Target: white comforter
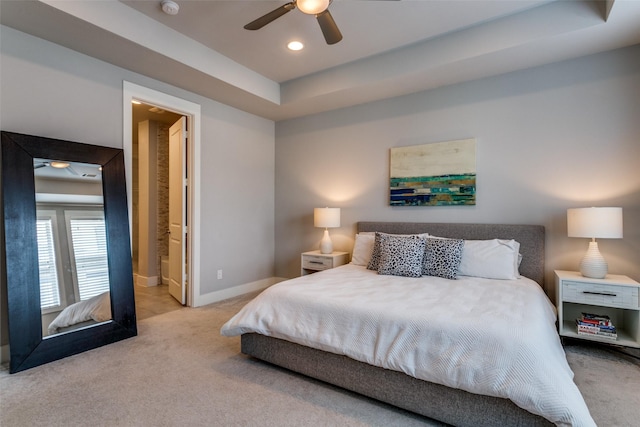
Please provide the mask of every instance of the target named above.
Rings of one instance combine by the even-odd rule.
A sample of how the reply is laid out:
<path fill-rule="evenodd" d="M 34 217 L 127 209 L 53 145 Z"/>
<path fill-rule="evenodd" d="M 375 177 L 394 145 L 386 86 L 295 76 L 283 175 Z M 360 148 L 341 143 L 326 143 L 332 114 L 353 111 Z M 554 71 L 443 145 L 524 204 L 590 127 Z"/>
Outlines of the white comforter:
<path fill-rule="evenodd" d="M 225 337 L 255 332 L 330 352 L 345 355 L 362 362 L 402 372 L 417 378 L 479 394 L 508 398 L 521 407 L 558 425 L 575 426 L 596 426 L 575 383 L 555 328 L 556 311 L 538 284 L 526 278 L 515 280 L 495 280 L 467 277 L 451 280 L 432 277 L 410 278 L 380 275 L 363 267 L 352 264 L 282 282 L 269 288 L 248 304 L 222 327 L 221 332 Z"/>

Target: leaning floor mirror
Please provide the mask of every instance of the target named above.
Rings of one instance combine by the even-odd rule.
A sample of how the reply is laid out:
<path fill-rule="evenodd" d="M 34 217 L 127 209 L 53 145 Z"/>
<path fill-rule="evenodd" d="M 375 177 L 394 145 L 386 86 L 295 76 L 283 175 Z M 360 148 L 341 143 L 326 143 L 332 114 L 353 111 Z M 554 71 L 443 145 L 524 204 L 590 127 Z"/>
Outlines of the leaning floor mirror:
<path fill-rule="evenodd" d="M 2 204 L 4 224 L 4 278 L 6 284 L 10 356 L 9 371 L 14 373 L 137 335 L 123 150 L 118 149 L 2 131 L 1 136 L 2 152 Z"/>

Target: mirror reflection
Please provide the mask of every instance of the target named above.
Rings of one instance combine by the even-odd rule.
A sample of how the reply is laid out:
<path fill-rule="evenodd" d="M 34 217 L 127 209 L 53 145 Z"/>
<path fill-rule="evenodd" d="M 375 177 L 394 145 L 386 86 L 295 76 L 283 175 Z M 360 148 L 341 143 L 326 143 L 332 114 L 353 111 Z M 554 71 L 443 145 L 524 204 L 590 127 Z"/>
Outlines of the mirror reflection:
<path fill-rule="evenodd" d="M 33 163 L 36 197 L 38 261 L 39 266 L 42 333 L 44 338 L 107 321 L 112 318 L 110 301 L 108 264 L 102 186 L 101 165 L 35 158 Z"/>

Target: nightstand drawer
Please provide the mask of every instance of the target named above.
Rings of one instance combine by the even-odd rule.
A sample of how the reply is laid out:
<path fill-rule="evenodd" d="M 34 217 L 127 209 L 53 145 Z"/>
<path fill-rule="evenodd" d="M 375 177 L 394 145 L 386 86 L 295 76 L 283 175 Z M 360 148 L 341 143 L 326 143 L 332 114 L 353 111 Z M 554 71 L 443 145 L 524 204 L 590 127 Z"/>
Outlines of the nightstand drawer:
<path fill-rule="evenodd" d="M 602 284 L 574 282 L 564 280 L 563 283 L 563 301 L 570 302 L 603 306 L 636 309 L 640 307 L 638 291 L 638 287 L 608 285 Z"/>
<path fill-rule="evenodd" d="M 302 268 L 305 269 L 320 270 L 329 269 L 333 267 L 333 259 L 329 257 L 316 256 L 312 255 L 304 255 L 303 257 Z"/>

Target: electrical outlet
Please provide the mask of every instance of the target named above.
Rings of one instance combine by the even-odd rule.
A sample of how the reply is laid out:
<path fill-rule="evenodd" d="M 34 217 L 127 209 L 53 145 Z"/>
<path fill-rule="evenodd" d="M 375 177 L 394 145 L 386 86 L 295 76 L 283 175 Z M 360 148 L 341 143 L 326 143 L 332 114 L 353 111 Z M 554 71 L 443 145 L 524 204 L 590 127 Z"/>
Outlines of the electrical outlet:
<path fill-rule="evenodd" d="M 223 271 L 224 270 L 220 269 L 218 270 L 217 271 L 217 279 L 219 280 L 223 278 Z"/>

